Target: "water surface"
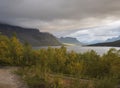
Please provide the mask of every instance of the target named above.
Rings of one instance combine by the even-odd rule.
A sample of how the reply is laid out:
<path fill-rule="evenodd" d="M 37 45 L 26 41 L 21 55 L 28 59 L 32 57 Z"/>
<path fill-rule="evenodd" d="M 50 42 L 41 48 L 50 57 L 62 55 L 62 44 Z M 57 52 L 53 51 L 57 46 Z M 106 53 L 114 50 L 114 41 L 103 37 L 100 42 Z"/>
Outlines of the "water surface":
<path fill-rule="evenodd" d="M 97 54 L 102 55 L 108 51 L 109 49 L 114 48 L 118 50 L 120 49 L 120 47 L 101 47 L 93 46 L 95 47 L 91 46 L 65 46 L 67 49 L 67 51 L 72 51 L 72 50 L 78 53 L 83 53 L 88 51 L 93 50 L 97 52 Z M 34 47 L 34 49 L 49 48 L 46 46 L 44 47 Z M 60 48 L 62 46 L 50 46 L 53 48 Z"/>

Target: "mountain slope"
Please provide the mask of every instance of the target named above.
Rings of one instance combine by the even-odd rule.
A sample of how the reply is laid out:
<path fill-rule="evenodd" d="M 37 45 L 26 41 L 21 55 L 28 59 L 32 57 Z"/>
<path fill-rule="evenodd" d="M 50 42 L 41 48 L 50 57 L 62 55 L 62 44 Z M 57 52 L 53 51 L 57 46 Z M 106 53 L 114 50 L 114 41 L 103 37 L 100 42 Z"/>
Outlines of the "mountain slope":
<path fill-rule="evenodd" d="M 114 37 L 106 40 L 105 42 L 113 42 L 119 40 L 120 40 L 120 36 L 116 37 Z"/>
<path fill-rule="evenodd" d="M 109 46 L 120 47 L 120 40 L 117 41 L 104 43 L 100 43 L 89 45 L 90 46 Z"/>
<path fill-rule="evenodd" d="M 76 38 L 68 37 L 62 37 L 58 39 L 61 43 L 65 43 L 78 45 L 82 45 L 83 44 L 79 42 Z"/>
<path fill-rule="evenodd" d="M 14 26 L 6 24 L 0 24 L 0 31 L 2 34 L 7 36 L 10 37 L 15 33 L 16 33 L 17 37 L 22 43 L 26 41 L 32 45 L 33 46 L 51 46 L 60 45 L 60 44 L 56 37 L 55 38 L 52 34 L 48 33 L 39 32 L 39 30 L 38 29 L 24 28 L 18 26 Z"/>

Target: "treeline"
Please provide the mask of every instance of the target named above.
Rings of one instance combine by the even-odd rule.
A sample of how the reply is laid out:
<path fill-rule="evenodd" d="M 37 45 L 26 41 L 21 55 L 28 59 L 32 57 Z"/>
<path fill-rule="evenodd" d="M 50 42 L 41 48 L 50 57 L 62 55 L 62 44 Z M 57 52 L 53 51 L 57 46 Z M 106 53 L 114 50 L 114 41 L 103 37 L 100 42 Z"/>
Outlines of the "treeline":
<path fill-rule="evenodd" d="M 119 84 L 120 74 L 120 50 L 112 49 L 111 48 L 108 52 L 101 56 L 96 53 L 96 52 L 92 50 L 84 53 L 77 53 L 73 51 L 70 52 L 69 53 L 63 45 L 61 48 L 52 48 L 50 47 L 47 49 L 33 50 L 31 46 L 27 43 L 23 44 L 21 44 L 19 40 L 14 36 L 11 38 L 9 38 L 3 35 L 0 35 L 0 65 L 18 66 L 22 68 L 17 72 L 17 73 L 23 77 L 23 78 L 28 84 L 30 88 L 67 88 L 66 83 L 60 82 L 64 80 L 54 77 L 54 74 L 60 74 L 64 76 L 73 76 L 71 77 L 76 78 L 77 81 L 70 83 L 69 87 L 68 88 L 91 88 L 90 86 L 90 85 L 83 83 L 83 84 L 78 81 L 80 78 L 90 80 L 92 81 L 93 86 L 92 88 L 114 88 Z M 49 75 L 53 75 L 53 77 L 52 77 Z"/>

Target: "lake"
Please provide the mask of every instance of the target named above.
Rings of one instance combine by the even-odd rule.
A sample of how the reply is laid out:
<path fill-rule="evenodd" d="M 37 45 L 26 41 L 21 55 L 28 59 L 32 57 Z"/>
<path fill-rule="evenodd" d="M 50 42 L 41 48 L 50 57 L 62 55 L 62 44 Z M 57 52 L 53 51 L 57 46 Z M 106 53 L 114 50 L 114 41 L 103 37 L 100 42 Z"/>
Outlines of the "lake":
<path fill-rule="evenodd" d="M 99 47 L 93 46 L 95 47 L 91 46 L 93 47 L 89 46 L 65 46 L 67 49 L 67 51 L 72 51 L 72 50 L 79 53 L 83 53 L 88 51 L 93 50 L 97 52 L 97 54 L 102 55 L 108 51 L 109 49 L 114 48 L 118 50 L 120 49 L 120 47 Z M 45 48 L 49 48 L 45 46 L 46 47 L 33 47 L 33 49 L 38 49 Z M 50 46 L 53 48 L 60 48 L 60 46 Z"/>

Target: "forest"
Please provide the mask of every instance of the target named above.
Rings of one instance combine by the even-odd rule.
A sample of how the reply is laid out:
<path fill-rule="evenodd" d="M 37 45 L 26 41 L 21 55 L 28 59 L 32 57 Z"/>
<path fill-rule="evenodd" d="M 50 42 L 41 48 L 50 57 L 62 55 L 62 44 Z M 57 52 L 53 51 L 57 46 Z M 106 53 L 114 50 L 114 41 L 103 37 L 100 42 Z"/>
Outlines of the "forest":
<path fill-rule="evenodd" d="M 10 38 L 1 34 L 0 35 L 0 66 L 15 66 L 19 68 L 19 70 L 15 72 L 17 74 L 24 80 L 29 87 L 30 88 L 118 88 L 120 84 L 120 50 L 115 50 L 117 49 L 112 48 L 106 53 L 101 56 L 96 53 L 96 52 L 92 50 L 84 53 L 77 53 L 73 51 L 68 52 L 65 46 L 61 46 L 61 48 L 54 48 L 48 47 L 47 49 L 43 49 L 35 50 L 31 48 L 33 47 L 26 42 L 23 44 L 17 39 L 16 35 L 12 35 L 14 36 Z"/>

